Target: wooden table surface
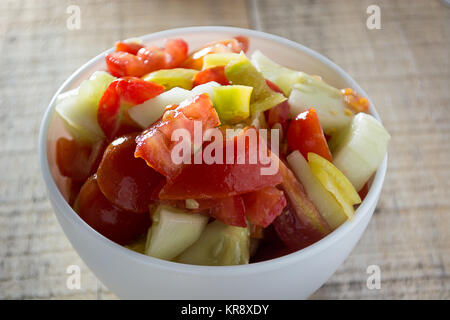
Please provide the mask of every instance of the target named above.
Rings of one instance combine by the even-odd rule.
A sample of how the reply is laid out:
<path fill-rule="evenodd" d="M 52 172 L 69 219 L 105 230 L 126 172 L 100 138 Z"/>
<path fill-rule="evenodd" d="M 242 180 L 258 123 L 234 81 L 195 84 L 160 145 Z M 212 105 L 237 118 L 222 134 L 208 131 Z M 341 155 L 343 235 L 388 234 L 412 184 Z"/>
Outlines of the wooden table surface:
<path fill-rule="evenodd" d="M 389 150 L 388 172 L 378 207 L 362 239 L 346 261 L 321 289 L 311 297 L 318 299 L 401 299 L 405 298 L 446 299 L 450 298 L 450 88 L 449 84 L 450 8 L 440 1 L 413 0 L 409 1 L 354 0 L 350 1 L 255 0 L 207 1 L 198 0 L 124 1 L 88 0 L 72 1 L 41 0 L 1 1 L 0 6 L 0 179 L 0 299 L 74 299 L 107 299 L 115 297 L 95 277 L 74 251 L 56 220 L 46 194 L 38 163 L 37 140 L 40 121 L 53 94 L 66 78 L 83 63 L 111 46 L 117 40 L 175 27 L 198 25 L 227 25 L 257 29 L 292 39 L 324 54 L 352 75 L 371 96 L 392 138 Z M 66 270 L 69 265 L 79 265 L 82 271 L 81 290 L 69 290 L 66 285 L 67 275 Z M 381 29 L 369 30 L 366 26 L 367 6 L 377 4 L 381 10 Z M 81 11 L 81 29 L 72 31 L 67 28 L 67 6 L 77 4 Z M 381 289 L 369 290 L 366 285 L 368 265 L 379 265 L 381 272 Z"/>

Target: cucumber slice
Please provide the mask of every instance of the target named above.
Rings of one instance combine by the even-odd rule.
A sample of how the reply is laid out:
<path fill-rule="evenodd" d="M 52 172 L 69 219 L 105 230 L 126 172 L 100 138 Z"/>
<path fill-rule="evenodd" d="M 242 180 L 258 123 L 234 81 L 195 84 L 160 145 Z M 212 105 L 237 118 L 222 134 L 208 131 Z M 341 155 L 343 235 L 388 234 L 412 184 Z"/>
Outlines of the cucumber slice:
<path fill-rule="evenodd" d="M 167 90 L 176 87 L 180 87 L 189 90 L 193 87 L 193 78 L 198 72 L 197 70 L 181 68 L 175 68 L 173 69 L 164 69 L 156 71 L 144 76 L 143 80 L 157 83 L 163 85 Z"/>
<path fill-rule="evenodd" d="M 128 112 L 132 120 L 133 120 L 143 128 L 146 128 L 160 118 L 163 114 L 165 110 L 166 106 L 173 104 L 178 104 L 187 99 L 194 97 L 191 91 L 177 87 L 176 87 L 164 92 L 157 96 L 144 102 L 129 109 Z"/>
<path fill-rule="evenodd" d="M 101 71 L 97 71 L 91 75 L 89 79 L 82 82 L 79 88 L 62 94 L 57 98 L 57 104 L 55 109 L 57 113 L 64 121 L 68 130 L 72 135 L 76 139 L 87 142 L 94 142 L 104 138 L 104 134 L 99 125 L 97 119 L 97 113 L 99 101 L 107 87 L 115 78 L 108 73 Z"/>
<path fill-rule="evenodd" d="M 333 138 L 330 142 L 334 165 L 346 176 L 358 192 L 374 173 L 382 162 L 385 156 L 390 136 L 384 127 L 371 115 L 364 113 L 358 113 L 353 119 L 350 125 L 340 134 Z"/>
<path fill-rule="evenodd" d="M 327 191 L 315 176 L 314 176 L 308 163 L 300 153 L 299 151 L 295 151 L 287 156 L 287 160 L 293 172 L 303 185 L 309 198 L 313 203 L 332 229 L 335 229 L 347 220 L 347 216 L 342 208 L 332 195 L 331 193 Z"/>
<path fill-rule="evenodd" d="M 209 68 L 220 66 L 224 66 L 231 62 L 233 60 L 245 59 L 246 58 L 244 54 L 232 53 L 215 53 L 213 54 L 208 54 L 203 57 L 203 70 Z"/>
<path fill-rule="evenodd" d="M 300 82 L 301 72 L 290 69 L 282 66 L 273 61 L 267 57 L 258 50 L 256 50 L 251 57 L 251 61 L 253 65 L 257 68 L 257 70 L 263 74 L 265 78 L 271 81 L 277 85 L 283 92 L 287 97 L 290 94 L 293 84 Z"/>
<path fill-rule="evenodd" d="M 320 79 L 299 71 L 293 70 L 282 66 L 276 63 L 264 55 L 259 51 L 255 51 L 251 57 L 251 61 L 264 76 L 266 78 L 278 85 L 289 99 L 291 114 L 291 118 L 295 118 L 300 113 L 312 107 L 315 108 L 323 129 L 325 133 L 331 135 L 347 125 L 351 120 L 353 114 L 347 107 L 345 103 L 341 92 Z"/>
<path fill-rule="evenodd" d="M 187 248 L 197 241 L 201 235 L 208 221 L 208 217 L 195 213 L 190 213 L 164 205 L 160 205 L 152 215 L 153 223 L 148 232 L 147 241 L 145 252 L 147 255 L 166 260 L 171 260 L 177 256 Z"/>
<path fill-rule="evenodd" d="M 252 65 L 248 59 L 232 60 L 225 68 L 225 73 L 229 81 L 230 81 L 235 85 L 244 85 L 253 87 L 253 91 L 250 100 L 251 104 L 250 111 L 257 111 L 261 112 L 269 109 L 286 100 L 283 94 L 275 92 L 268 86 L 263 75 Z"/>
<path fill-rule="evenodd" d="M 191 91 L 192 92 L 194 96 L 201 94 L 206 93 L 211 97 L 212 97 L 212 92 L 214 87 L 222 86 L 220 84 L 214 81 L 211 81 L 204 84 L 194 87 Z"/>
<path fill-rule="evenodd" d="M 58 95 L 56 99 L 56 104 L 58 104 L 65 99 L 71 97 L 77 96 L 79 88 L 76 88 L 65 92 Z"/>
<path fill-rule="evenodd" d="M 253 89 L 252 87 L 240 85 L 229 85 L 227 86 L 220 86 L 212 88 L 212 99 L 213 105 L 217 112 L 221 121 L 231 123 L 237 123 L 249 117 L 250 113 L 250 99 Z"/>
<path fill-rule="evenodd" d="M 217 220 L 207 225 L 200 238 L 190 247 L 174 260 L 177 262 L 198 265 L 213 265 L 220 266 L 245 264 L 249 264 L 249 250 L 250 244 L 248 228 L 235 227 L 227 225 Z"/>
<path fill-rule="evenodd" d="M 329 135 L 333 135 L 350 123 L 353 116 L 353 114 L 347 107 L 339 90 L 330 86 L 321 80 L 316 79 L 303 73 L 303 76 L 300 78 L 302 82 L 293 85 L 289 98 L 291 118 L 295 118 L 299 114 L 313 107 L 315 108 L 322 127 L 324 132 Z"/>

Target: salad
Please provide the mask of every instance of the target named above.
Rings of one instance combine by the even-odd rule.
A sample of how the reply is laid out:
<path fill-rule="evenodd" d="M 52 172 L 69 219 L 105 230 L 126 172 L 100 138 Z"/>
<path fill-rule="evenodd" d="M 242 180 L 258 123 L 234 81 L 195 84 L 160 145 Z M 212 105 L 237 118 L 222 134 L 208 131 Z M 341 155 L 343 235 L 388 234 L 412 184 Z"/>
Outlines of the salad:
<path fill-rule="evenodd" d="M 249 40 L 243 35 L 206 44 L 189 53 L 188 43 L 181 39 L 166 39 L 164 47 L 147 45 L 137 38 L 116 43 L 115 52 L 105 55 L 106 70 L 95 72 L 77 88 L 58 95 L 56 111 L 71 136 L 58 138 L 56 145 L 56 160 L 60 173 L 70 181 L 71 194 L 68 201 L 78 215 L 95 230 L 110 240 L 142 254 L 175 262 L 199 265 L 235 265 L 268 260 L 305 248 L 326 236 L 355 215 L 355 210 L 367 193 L 370 180 L 385 156 L 390 136 L 378 120 L 369 114 L 369 100 L 349 88 L 339 89 L 328 84 L 320 77 L 284 67 L 257 50 L 248 55 Z"/>

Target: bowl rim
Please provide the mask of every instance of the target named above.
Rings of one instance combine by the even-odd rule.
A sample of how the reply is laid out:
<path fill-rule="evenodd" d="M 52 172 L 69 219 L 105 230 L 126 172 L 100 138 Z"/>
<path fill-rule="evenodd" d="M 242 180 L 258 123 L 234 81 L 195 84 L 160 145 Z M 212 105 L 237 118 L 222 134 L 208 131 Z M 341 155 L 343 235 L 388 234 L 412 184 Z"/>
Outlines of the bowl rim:
<path fill-rule="evenodd" d="M 377 203 L 383 184 L 387 168 L 387 154 L 376 172 L 367 195 L 356 211 L 355 216 L 352 220 L 348 220 L 324 238 L 305 248 L 284 256 L 277 258 L 245 265 L 229 266 L 202 266 L 185 264 L 162 260 L 141 254 L 117 244 L 97 232 L 81 219 L 65 200 L 52 177 L 47 155 L 47 141 L 49 125 L 54 112 L 57 96 L 64 91 L 74 82 L 78 80 L 79 75 L 102 59 L 106 53 L 112 52 L 114 48 L 110 48 L 90 60 L 75 71 L 57 90 L 46 110 L 40 126 L 39 137 L 39 154 L 40 166 L 50 200 L 60 210 L 53 210 L 56 216 L 60 216 L 91 238 L 96 238 L 105 247 L 113 251 L 122 258 L 132 260 L 141 264 L 185 274 L 190 274 L 215 277 L 224 277 L 236 275 L 244 275 L 270 271 L 299 262 L 322 252 L 351 232 L 367 215 L 371 215 L 371 207 Z M 182 33 L 205 33 L 209 32 L 226 33 L 234 33 L 246 36 L 256 37 L 282 44 L 304 53 L 321 62 L 328 68 L 332 69 L 347 82 L 350 86 L 369 100 L 371 114 L 381 122 L 380 118 L 371 99 L 355 80 L 340 67 L 324 56 L 311 49 L 291 40 L 275 35 L 260 31 L 236 27 L 220 26 L 194 26 L 190 27 L 175 28 L 148 34 L 140 37 L 144 42 L 173 36 Z"/>

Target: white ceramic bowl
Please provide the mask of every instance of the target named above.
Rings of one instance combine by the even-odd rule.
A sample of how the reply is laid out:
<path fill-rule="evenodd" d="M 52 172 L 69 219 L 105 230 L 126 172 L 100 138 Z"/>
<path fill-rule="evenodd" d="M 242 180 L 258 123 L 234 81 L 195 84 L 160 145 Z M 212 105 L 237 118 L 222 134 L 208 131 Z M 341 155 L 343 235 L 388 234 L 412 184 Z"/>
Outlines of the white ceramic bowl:
<path fill-rule="evenodd" d="M 59 174 L 55 164 L 54 152 L 56 139 L 66 134 L 54 113 L 56 97 L 62 92 L 72 89 L 96 70 L 105 69 L 104 52 L 77 70 L 58 90 L 52 100 L 42 121 L 39 140 L 39 148 L 41 168 L 48 192 L 49 197 L 58 220 L 74 248 L 100 281 L 121 298 L 132 299 L 298 299 L 307 298 L 324 283 L 346 259 L 363 233 L 375 209 L 381 190 L 386 171 L 387 155 L 373 179 L 368 195 L 358 209 L 354 219 L 345 223 L 325 238 L 306 248 L 283 257 L 263 262 L 239 266 L 210 267 L 179 264 L 165 261 L 139 254 L 118 245 L 99 234 L 83 221 L 72 209 L 65 200 L 65 179 Z M 283 38 L 266 33 L 245 29 L 226 27 L 189 27 L 158 32 L 141 37 L 147 43 L 162 45 L 164 38 L 180 37 L 186 40 L 193 49 L 207 42 L 236 35 L 244 35 L 250 38 L 250 52 L 258 49 L 281 64 L 310 73 L 320 75 L 329 83 L 339 88 L 350 87 L 365 96 L 368 96 L 353 79 L 339 67 L 323 56 L 299 44 Z M 374 116 L 379 118 L 371 101 L 371 111 Z"/>

